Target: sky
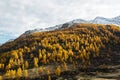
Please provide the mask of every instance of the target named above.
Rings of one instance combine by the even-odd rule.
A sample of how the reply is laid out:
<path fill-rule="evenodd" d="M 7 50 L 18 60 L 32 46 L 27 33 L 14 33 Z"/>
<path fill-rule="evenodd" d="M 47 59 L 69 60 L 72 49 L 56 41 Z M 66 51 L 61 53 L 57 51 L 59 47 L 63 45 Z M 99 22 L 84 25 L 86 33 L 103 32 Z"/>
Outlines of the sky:
<path fill-rule="evenodd" d="M 55 25 L 60 24 L 76 19 L 82 19 L 89 20 L 93 19 L 98 16 L 109 18 L 115 17 L 120 15 L 120 0 L 0 0 L 0 43 L 4 43 L 7 41 L 11 39 L 15 39 L 16 38 L 22 34 L 27 30 L 31 30 L 37 28 L 43 28 L 50 27 Z"/>

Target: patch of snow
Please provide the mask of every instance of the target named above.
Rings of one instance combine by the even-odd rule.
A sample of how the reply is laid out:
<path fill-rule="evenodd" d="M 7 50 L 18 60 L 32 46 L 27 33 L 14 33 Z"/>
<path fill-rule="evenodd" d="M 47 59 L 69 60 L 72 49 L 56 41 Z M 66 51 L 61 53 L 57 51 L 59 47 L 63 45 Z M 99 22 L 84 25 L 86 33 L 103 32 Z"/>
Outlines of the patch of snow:
<path fill-rule="evenodd" d="M 58 25 L 51 27 L 43 29 L 38 29 L 30 30 L 26 31 L 23 35 L 29 35 L 35 32 L 41 32 L 46 31 L 50 31 L 58 29 L 60 29 L 64 28 L 69 27 L 77 23 L 88 23 L 101 24 L 110 24 L 119 25 L 120 27 L 120 16 L 118 16 L 114 18 L 108 18 L 100 17 L 96 17 L 95 19 L 88 21 L 80 19 L 72 20 L 74 21 L 67 22 L 63 24 Z"/>

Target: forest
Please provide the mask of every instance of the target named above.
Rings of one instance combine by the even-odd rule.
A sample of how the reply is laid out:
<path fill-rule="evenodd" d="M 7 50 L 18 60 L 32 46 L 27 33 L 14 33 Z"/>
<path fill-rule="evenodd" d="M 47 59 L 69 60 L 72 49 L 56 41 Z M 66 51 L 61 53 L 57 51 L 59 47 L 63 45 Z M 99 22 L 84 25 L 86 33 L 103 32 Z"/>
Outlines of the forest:
<path fill-rule="evenodd" d="M 6 43 L 1 46 L 0 47 L 0 79 L 11 80 L 17 79 L 24 80 L 36 79 L 45 80 L 54 80 L 61 76 L 64 76 L 64 74 L 69 75 L 74 75 L 80 72 L 88 73 L 92 71 L 96 72 L 96 74 L 102 71 L 108 71 L 108 66 L 111 65 L 119 65 L 120 63 L 120 27 L 113 25 L 90 24 L 89 24 L 76 24 L 70 27 L 64 27 L 60 29 L 57 29 L 53 31 L 37 32 L 27 36 L 21 36 L 13 41 L 11 42 Z M 72 71 L 74 71 L 74 74 L 72 74 Z"/>

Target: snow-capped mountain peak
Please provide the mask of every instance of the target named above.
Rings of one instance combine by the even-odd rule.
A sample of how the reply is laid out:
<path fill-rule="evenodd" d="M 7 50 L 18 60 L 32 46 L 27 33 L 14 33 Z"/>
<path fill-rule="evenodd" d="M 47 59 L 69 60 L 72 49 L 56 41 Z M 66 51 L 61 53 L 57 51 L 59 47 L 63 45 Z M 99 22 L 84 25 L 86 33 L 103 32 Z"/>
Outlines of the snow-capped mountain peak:
<path fill-rule="evenodd" d="M 119 19 L 120 21 L 120 16 L 118 16 L 113 18 L 111 19 Z"/>
<path fill-rule="evenodd" d="M 96 17 L 96 18 L 90 21 L 90 23 L 101 24 L 111 24 L 111 20 L 106 18 L 100 17 Z"/>
<path fill-rule="evenodd" d="M 27 35 L 26 36 L 35 32 L 41 32 L 46 31 L 50 31 L 58 29 L 62 29 L 68 27 L 69 27 L 77 23 L 87 23 L 100 24 L 111 24 L 120 26 L 120 16 L 116 16 L 118 17 L 111 18 L 97 17 L 94 19 L 89 21 L 81 19 L 78 19 L 67 22 L 63 24 L 58 25 L 51 27 L 50 27 L 43 29 L 38 29 L 30 30 L 26 31 L 23 35 Z"/>

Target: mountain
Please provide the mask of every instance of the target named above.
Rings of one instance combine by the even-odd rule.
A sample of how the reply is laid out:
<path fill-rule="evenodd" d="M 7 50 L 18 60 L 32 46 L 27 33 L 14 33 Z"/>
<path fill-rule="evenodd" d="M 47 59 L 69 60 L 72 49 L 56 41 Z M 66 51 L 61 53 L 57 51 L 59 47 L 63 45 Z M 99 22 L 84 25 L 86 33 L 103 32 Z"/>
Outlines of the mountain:
<path fill-rule="evenodd" d="M 50 32 L 48 27 L 48 31 L 44 32 L 45 31 L 41 29 L 42 33 L 38 31 L 31 33 L 25 37 L 21 36 L 13 41 L 6 43 L 1 46 L 0 47 L 0 79 L 2 76 L 3 80 L 55 80 L 60 78 L 73 80 L 77 80 L 80 78 L 76 78 L 81 75 L 83 76 L 86 75 L 99 78 L 103 77 L 105 79 L 109 79 L 111 78 L 117 80 L 115 79 L 120 79 L 119 75 L 120 71 L 119 72 L 120 62 L 120 27 L 113 25 L 92 24 L 88 23 L 84 23 L 84 24 L 80 23 L 76 24 L 80 20 L 77 20 L 70 22 L 72 24 L 64 24 L 61 26 L 53 27 L 49 29 L 53 30 L 51 31 Z"/>
<path fill-rule="evenodd" d="M 39 29 L 29 30 L 22 34 L 21 36 L 27 36 L 33 33 L 38 32 L 50 31 L 59 29 L 63 29 L 67 27 L 69 27 L 77 23 L 87 23 L 87 21 L 81 19 L 77 19 L 69 22 L 65 22 L 67 23 L 57 25 L 52 27 L 50 27 L 43 29 Z"/>
<path fill-rule="evenodd" d="M 61 28 L 69 27 L 77 23 L 87 23 L 100 24 L 109 24 L 116 25 L 120 26 L 120 16 L 118 16 L 114 18 L 108 18 L 100 17 L 96 17 L 95 19 L 87 21 L 88 20 L 78 19 L 68 22 L 64 23 L 65 24 L 56 25 L 56 26 L 43 29 L 38 29 L 30 30 L 26 31 L 23 35 L 22 33 L 22 36 L 26 36 L 35 32 L 41 32 L 46 31 L 50 31 L 58 29 L 63 29 Z"/>
<path fill-rule="evenodd" d="M 93 20 L 90 21 L 90 23 L 101 24 L 108 24 L 119 25 L 120 27 L 120 16 L 118 16 L 114 18 L 109 18 L 97 17 Z"/>

